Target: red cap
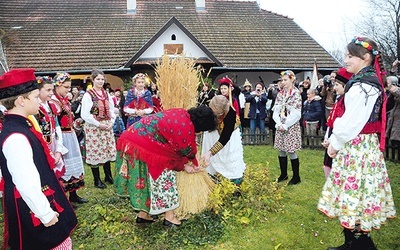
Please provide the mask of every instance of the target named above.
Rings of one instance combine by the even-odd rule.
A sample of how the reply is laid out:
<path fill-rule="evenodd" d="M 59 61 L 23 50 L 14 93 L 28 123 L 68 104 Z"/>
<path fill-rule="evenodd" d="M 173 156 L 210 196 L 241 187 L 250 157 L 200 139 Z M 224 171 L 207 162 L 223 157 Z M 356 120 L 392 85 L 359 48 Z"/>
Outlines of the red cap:
<path fill-rule="evenodd" d="M 232 80 L 228 77 L 226 76 L 219 80 L 219 84 L 222 85 L 234 86 L 233 85 L 233 84 Z"/>
<path fill-rule="evenodd" d="M 335 78 L 340 81 L 344 83 L 345 85 L 348 82 L 353 74 L 348 72 L 346 69 L 347 68 L 340 68 L 337 72 L 336 76 Z"/>
<path fill-rule="evenodd" d="M 2 99 L 27 93 L 33 90 L 38 88 L 36 80 L 36 77 L 34 73 L 34 69 L 30 68 L 22 68 L 18 69 L 13 69 L 7 72 L 0 76 L 0 99 Z"/>

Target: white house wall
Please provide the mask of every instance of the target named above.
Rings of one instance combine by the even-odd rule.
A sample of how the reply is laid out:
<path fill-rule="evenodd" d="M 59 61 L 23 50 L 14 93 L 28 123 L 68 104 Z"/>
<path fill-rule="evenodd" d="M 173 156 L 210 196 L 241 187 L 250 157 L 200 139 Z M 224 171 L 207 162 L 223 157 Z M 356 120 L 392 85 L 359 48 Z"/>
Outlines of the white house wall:
<path fill-rule="evenodd" d="M 153 58 L 161 58 L 164 53 L 164 44 L 183 44 L 183 47 L 186 57 L 203 58 L 208 58 L 208 56 L 176 25 L 172 24 L 149 48 L 143 53 L 140 59 Z M 172 35 L 175 35 L 176 41 L 171 39 Z"/>

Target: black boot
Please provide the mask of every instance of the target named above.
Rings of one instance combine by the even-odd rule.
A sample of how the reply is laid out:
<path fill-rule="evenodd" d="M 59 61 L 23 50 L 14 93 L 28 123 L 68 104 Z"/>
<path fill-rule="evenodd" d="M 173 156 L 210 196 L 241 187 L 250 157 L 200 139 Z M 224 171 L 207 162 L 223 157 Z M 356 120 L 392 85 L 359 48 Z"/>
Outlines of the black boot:
<path fill-rule="evenodd" d="M 278 157 L 280 166 L 281 173 L 277 180 L 277 182 L 280 182 L 288 179 L 287 170 L 287 157 L 285 156 L 280 156 Z"/>
<path fill-rule="evenodd" d="M 293 175 L 292 179 L 289 181 L 288 185 L 295 185 L 301 182 L 301 180 L 299 174 L 299 159 L 297 158 L 295 159 L 291 159 L 291 163 L 292 167 Z"/>
<path fill-rule="evenodd" d="M 349 229 L 344 229 L 345 242 L 341 246 L 335 247 L 329 247 L 328 250 L 351 250 L 353 245 L 356 240 L 354 236 L 352 231 Z"/>
<path fill-rule="evenodd" d="M 98 167 L 93 167 L 91 168 L 94 179 L 94 183 L 95 187 L 102 189 L 106 188 L 106 186 L 102 181 L 101 183 L 99 169 Z"/>
<path fill-rule="evenodd" d="M 357 239 L 352 245 L 352 249 L 372 250 L 376 250 L 376 248 L 373 242 L 371 237 L 370 237 L 369 233 L 361 232 L 357 234 L 359 235 Z"/>
<path fill-rule="evenodd" d="M 112 179 L 112 174 L 111 170 L 110 161 L 108 161 L 103 165 L 105 177 L 105 182 L 107 182 L 111 184 L 115 183 L 114 182 L 113 177 Z"/>
<path fill-rule="evenodd" d="M 74 202 L 79 203 L 81 204 L 89 202 L 88 201 L 88 199 L 84 198 L 81 197 L 77 195 L 76 190 L 69 193 L 69 198 L 70 202 Z"/>

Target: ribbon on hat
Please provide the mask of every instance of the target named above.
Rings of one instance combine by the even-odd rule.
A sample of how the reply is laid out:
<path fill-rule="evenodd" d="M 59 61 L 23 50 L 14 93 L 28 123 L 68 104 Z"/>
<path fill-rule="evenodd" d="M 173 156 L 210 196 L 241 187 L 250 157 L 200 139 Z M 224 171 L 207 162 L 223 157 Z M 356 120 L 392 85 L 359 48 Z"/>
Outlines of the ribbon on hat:
<path fill-rule="evenodd" d="M 380 55 L 377 55 L 375 59 L 374 66 L 377 76 L 382 88 L 382 95 L 383 101 L 382 105 L 381 118 L 381 123 L 380 142 L 380 150 L 383 152 L 385 150 L 386 142 L 386 113 L 387 99 L 384 82 L 382 76 L 382 75 L 386 74 L 385 72 L 381 72 L 379 61 L 379 59 Z"/>
<path fill-rule="evenodd" d="M 67 72 L 57 72 L 53 80 L 55 85 L 58 86 L 59 86 L 65 82 L 66 81 L 71 79 L 70 73 L 69 75 Z"/>

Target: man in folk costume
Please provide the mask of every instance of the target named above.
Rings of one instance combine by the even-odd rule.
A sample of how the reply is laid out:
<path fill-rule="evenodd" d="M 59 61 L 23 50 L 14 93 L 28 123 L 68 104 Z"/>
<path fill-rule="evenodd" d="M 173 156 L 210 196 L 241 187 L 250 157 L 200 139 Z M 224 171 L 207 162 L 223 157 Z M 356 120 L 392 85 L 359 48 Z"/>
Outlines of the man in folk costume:
<path fill-rule="evenodd" d="M 14 69 L 0 76 L 0 98 L 3 104 L 8 110 L 0 137 L 0 163 L 3 179 L 0 186 L 4 193 L 4 230 L 3 249 L 72 249 L 72 244 L 70 236 L 77 224 L 77 219 L 72 207 L 65 195 L 53 171 L 55 160 L 41 133 L 36 130 L 33 124 L 27 117 L 38 112 L 39 106 L 39 92 L 33 69 Z M 16 152 L 24 152 L 22 155 Z"/>
<path fill-rule="evenodd" d="M 210 102 L 210 106 L 217 118 L 218 124 L 218 129 L 210 132 L 204 132 L 202 146 L 202 157 L 205 163 L 208 165 L 207 172 L 213 175 L 218 172 L 223 176 L 229 179 L 237 185 L 240 185 L 242 182 L 245 165 L 243 158 L 243 148 L 241 135 L 239 127 L 240 125 L 240 116 L 238 103 L 232 102 L 232 95 L 231 90 L 233 87 L 233 82 L 227 77 L 225 77 L 220 80 L 221 88 L 220 86 L 221 93 L 224 93 L 222 85 L 228 86 L 228 95 L 216 95 Z"/>

